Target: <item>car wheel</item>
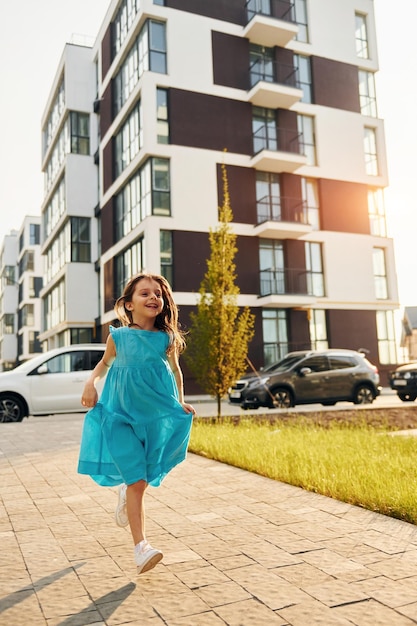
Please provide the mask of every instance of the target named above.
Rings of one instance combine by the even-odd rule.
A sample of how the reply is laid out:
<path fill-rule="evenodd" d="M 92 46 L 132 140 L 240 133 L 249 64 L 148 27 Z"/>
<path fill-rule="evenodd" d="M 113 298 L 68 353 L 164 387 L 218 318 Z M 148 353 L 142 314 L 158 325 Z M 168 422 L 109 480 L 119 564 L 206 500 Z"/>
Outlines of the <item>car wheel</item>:
<path fill-rule="evenodd" d="M 398 393 L 398 396 L 401 401 L 406 402 L 411 402 L 415 400 L 417 396 L 415 394 L 403 393 Z"/>
<path fill-rule="evenodd" d="M 294 401 L 293 396 L 290 390 L 283 388 L 279 388 L 272 390 L 273 400 L 271 408 L 289 408 L 294 406 Z"/>
<path fill-rule="evenodd" d="M 20 422 L 27 415 L 23 401 L 17 397 L 12 395 L 2 395 L 0 398 L 0 423 L 13 422 Z"/>
<path fill-rule="evenodd" d="M 354 404 L 371 404 L 375 398 L 373 390 L 367 385 L 359 385 L 354 392 L 353 401 Z"/>

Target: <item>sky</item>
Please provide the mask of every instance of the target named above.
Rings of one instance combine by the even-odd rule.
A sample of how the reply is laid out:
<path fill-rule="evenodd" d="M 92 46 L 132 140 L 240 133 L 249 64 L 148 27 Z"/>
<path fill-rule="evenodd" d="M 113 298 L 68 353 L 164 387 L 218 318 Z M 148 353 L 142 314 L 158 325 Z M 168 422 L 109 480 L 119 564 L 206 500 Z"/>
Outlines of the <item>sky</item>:
<path fill-rule="evenodd" d="M 66 42 L 71 41 L 73 36 L 85 35 L 95 39 L 111 0 L 20 0 L 0 3 L 0 23 L 4 25 L 0 42 L 0 79 L 3 87 L 0 102 L 0 244 L 11 229 L 19 229 L 25 215 L 39 215 L 43 194 L 43 177 L 41 173 L 41 119 L 55 74 Z M 386 0 L 374 0 L 380 69 L 376 79 L 379 117 L 384 119 L 388 162 L 389 182 L 385 195 L 389 236 L 393 237 L 401 308 L 405 306 L 417 306 L 417 258 L 414 254 L 417 241 L 417 195 L 415 189 L 417 158 L 417 125 L 415 113 L 417 98 L 417 73 L 415 69 L 417 58 L 417 41 L 413 19 L 404 19 L 413 0 L 398 0 L 394 7 Z"/>

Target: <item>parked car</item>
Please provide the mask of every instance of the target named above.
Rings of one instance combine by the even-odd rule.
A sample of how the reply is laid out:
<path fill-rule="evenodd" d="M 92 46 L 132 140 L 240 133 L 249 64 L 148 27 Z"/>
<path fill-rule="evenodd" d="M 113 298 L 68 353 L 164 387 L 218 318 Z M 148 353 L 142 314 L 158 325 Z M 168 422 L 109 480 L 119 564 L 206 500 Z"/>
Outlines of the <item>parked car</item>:
<path fill-rule="evenodd" d="M 412 362 L 398 367 L 389 374 L 389 382 L 391 389 L 395 390 L 401 401 L 414 401 L 417 397 L 417 362 Z"/>
<path fill-rule="evenodd" d="M 85 412 L 86 410 L 81 404 L 81 397 L 84 385 L 95 366 L 104 354 L 105 344 L 78 344 L 51 350 L 33 357 L 12 370 L 0 373 L 0 422 L 20 422 L 25 417 L 32 415 L 47 415 L 57 413 Z"/>
<path fill-rule="evenodd" d="M 377 368 L 368 361 L 362 353 L 343 349 L 330 349 L 322 351 L 300 351 L 289 353 L 280 361 L 256 373 L 249 373 L 236 382 L 228 391 L 229 403 L 240 404 L 243 409 L 254 409 L 259 407 L 280 408 L 288 408 L 299 404 L 320 403 L 329 407 L 339 401 L 350 401 L 356 404 L 372 403 L 379 394 L 381 389 L 379 385 L 380 380 Z"/>

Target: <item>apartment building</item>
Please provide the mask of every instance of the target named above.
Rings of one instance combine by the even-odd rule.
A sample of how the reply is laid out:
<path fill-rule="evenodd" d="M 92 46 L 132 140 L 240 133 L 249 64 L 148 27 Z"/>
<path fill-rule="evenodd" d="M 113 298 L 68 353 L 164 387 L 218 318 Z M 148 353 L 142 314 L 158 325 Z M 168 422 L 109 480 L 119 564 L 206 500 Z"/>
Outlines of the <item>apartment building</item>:
<path fill-rule="evenodd" d="M 386 232 L 383 190 L 388 183 L 383 122 L 378 116 L 374 77 L 378 67 L 373 0 L 112 0 L 93 48 L 66 45 L 43 118 L 45 197 L 42 209 L 42 253 L 47 257 L 43 291 L 44 323 L 40 339 L 47 347 L 97 338 L 104 340 L 114 319 L 113 304 L 130 276 L 141 270 L 162 273 L 171 281 L 183 324 L 187 325 L 209 257 L 208 231 L 218 224 L 218 207 L 222 201 L 221 165 L 226 164 L 238 251 L 236 258 L 240 305 L 249 305 L 256 316 L 256 332 L 249 354 L 256 366 L 267 365 L 294 349 L 337 347 L 364 349 L 382 373 L 397 361 L 394 322 L 398 301 L 393 244 Z M 186 383 L 188 393 L 196 391 L 191 378 Z"/>
<path fill-rule="evenodd" d="M 44 350 L 66 345 L 92 341 L 96 336 L 96 320 L 98 313 L 98 279 L 95 264 L 99 256 L 98 221 L 96 217 L 99 196 L 98 183 L 97 153 L 98 143 L 97 118 L 93 110 L 97 94 L 96 66 L 92 58 L 92 46 L 71 43 L 66 45 L 58 67 L 42 121 L 42 170 L 44 174 L 44 197 L 41 209 L 42 220 L 41 233 L 41 252 L 44 258 L 43 288 L 40 293 L 42 304 L 42 328 L 38 338 Z"/>
<path fill-rule="evenodd" d="M 0 253 L 0 276 L 1 280 L 0 293 L 0 371 L 6 371 L 13 368 L 16 364 L 17 358 L 17 319 L 18 297 L 18 269 L 17 265 L 18 247 L 18 235 L 17 231 L 13 230 L 4 237 Z"/>

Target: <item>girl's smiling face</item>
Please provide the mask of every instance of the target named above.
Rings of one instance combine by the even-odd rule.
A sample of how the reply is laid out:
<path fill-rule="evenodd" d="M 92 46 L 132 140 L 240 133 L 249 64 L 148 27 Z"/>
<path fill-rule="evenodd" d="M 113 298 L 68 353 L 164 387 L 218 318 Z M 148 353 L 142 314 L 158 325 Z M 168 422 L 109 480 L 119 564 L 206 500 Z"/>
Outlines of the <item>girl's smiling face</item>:
<path fill-rule="evenodd" d="M 125 304 L 126 309 L 132 313 L 133 320 L 138 319 L 143 319 L 156 318 L 162 311 L 164 307 L 164 302 L 162 288 L 160 284 L 156 281 L 148 278 L 143 278 L 137 282 L 131 300 Z"/>

